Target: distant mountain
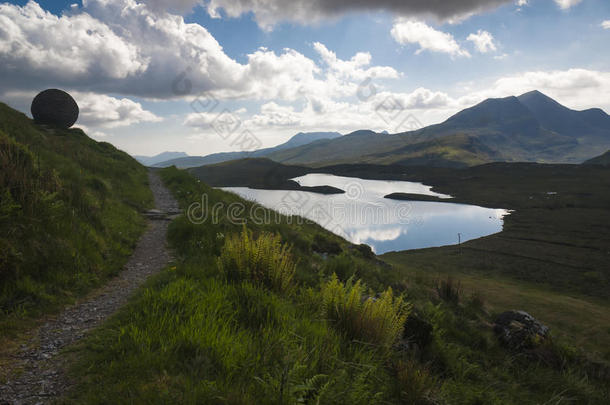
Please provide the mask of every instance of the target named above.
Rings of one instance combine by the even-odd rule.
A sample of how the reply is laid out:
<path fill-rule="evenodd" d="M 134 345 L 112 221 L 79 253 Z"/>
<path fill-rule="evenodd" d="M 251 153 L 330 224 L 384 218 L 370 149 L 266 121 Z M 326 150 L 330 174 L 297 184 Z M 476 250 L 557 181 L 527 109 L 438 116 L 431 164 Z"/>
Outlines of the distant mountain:
<path fill-rule="evenodd" d="M 594 164 L 606 166 L 610 166 L 610 150 L 605 153 L 601 155 L 594 158 L 588 160 L 583 163 L 585 164 Z"/>
<path fill-rule="evenodd" d="M 444 122 L 414 131 L 390 135 L 380 134 L 370 131 L 357 131 L 337 139 L 314 142 L 300 147 L 273 152 L 266 157 L 281 163 L 314 166 L 348 163 L 360 163 L 447 166 L 462 166 L 497 161 L 521 161 L 559 163 L 579 163 L 610 148 L 610 116 L 598 108 L 581 111 L 571 110 L 536 90 L 516 97 L 489 99 L 456 114 Z"/>
<path fill-rule="evenodd" d="M 167 160 L 186 157 L 189 156 L 183 152 L 164 152 L 154 156 L 142 156 L 140 155 L 132 156 L 142 164 L 146 166 L 152 166 L 156 164 Z"/>
<path fill-rule="evenodd" d="M 274 147 L 262 149 L 254 151 L 245 152 L 229 152 L 217 153 L 204 156 L 194 156 L 173 158 L 169 158 L 162 161 L 158 161 L 154 166 L 159 167 L 168 167 L 174 165 L 179 168 L 187 168 L 220 163 L 227 161 L 246 158 L 251 158 L 264 157 L 272 153 L 305 145 L 322 140 L 334 139 L 343 136 L 337 132 L 315 132 L 303 133 L 301 132 L 293 136 L 286 142 Z"/>

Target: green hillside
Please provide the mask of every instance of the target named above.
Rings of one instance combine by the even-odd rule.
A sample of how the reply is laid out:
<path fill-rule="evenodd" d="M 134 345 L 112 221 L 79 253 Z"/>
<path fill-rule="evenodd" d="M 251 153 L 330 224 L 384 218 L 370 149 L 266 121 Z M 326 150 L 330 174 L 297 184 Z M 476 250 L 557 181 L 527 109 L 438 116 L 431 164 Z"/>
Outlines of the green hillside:
<path fill-rule="evenodd" d="M 119 271 L 143 229 L 145 223 L 138 212 L 152 204 L 152 195 L 149 189 L 146 169 L 128 155 L 106 142 L 95 142 L 79 129 L 60 130 L 35 125 L 31 119 L 0 102 L 0 309 L 4 315 L 0 323 L 0 334 L 14 333 L 16 327 L 25 321 L 73 300 Z"/>
<path fill-rule="evenodd" d="M 78 385 L 61 403 L 120 403 L 301 404 L 493 404 L 556 403 L 603 404 L 608 395 L 607 370 L 588 360 L 569 340 L 546 340 L 523 352 L 513 351 L 501 345 L 492 330 L 493 316 L 507 307 L 490 310 L 483 297 L 487 290 L 464 291 L 458 281 L 417 276 L 407 278 L 403 266 L 392 268 L 377 259 L 369 249 L 352 245 L 315 224 L 278 215 L 238 196 L 213 188 L 174 168 L 162 170 L 162 177 L 186 209 L 205 195 L 216 216 L 198 225 L 181 216 L 170 225 L 169 239 L 176 252 L 176 263 L 152 280 L 115 318 L 98 329 L 73 354 L 79 358 L 70 373 Z M 248 212 L 266 213 L 275 220 L 261 225 L 250 220 L 245 226 L 237 223 L 230 212 L 239 203 Z M 537 296 L 527 303 L 546 302 L 545 311 L 538 311 L 539 320 L 554 316 L 552 304 L 559 298 L 537 290 Z M 504 289 L 507 284 L 484 282 L 484 287 Z M 603 311 L 605 307 L 590 306 L 581 308 Z"/>

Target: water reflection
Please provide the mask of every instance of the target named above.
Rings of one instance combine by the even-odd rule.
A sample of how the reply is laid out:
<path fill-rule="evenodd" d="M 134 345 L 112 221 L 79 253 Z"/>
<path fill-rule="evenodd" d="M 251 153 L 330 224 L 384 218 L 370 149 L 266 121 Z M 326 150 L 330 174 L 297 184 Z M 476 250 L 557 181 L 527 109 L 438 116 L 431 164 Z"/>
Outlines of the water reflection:
<path fill-rule="evenodd" d="M 429 187 L 420 183 L 398 181 L 366 180 L 322 174 L 310 174 L 293 179 L 304 186 L 330 185 L 345 190 L 346 194 L 327 195 L 298 191 L 264 190 L 251 189 L 243 187 L 229 187 L 224 189 L 235 193 L 245 198 L 257 201 L 264 206 L 286 214 L 299 215 L 316 222 L 325 228 L 340 235 L 354 243 L 365 243 L 371 246 L 375 252 L 379 254 L 395 250 L 403 250 L 457 244 L 459 232 L 462 242 L 502 231 L 503 217 L 508 211 L 501 209 L 491 209 L 478 206 L 443 202 L 400 201 L 386 199 L 382 196 L 395 192 L 431 195 L 448 199 L 450 196 L 432 192 Z"/>

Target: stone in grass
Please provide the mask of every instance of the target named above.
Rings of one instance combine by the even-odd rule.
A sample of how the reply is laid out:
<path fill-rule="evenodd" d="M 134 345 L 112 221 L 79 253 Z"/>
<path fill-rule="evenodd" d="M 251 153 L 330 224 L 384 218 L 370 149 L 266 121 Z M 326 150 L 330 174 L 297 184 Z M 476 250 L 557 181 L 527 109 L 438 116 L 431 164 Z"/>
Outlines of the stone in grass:
<path fill-rule="evenodd" d="M 34 121 L 38 124 L 49 125 L 65 129 L 69 128 L 75 123 L 78 118 L 79 112 L 79 108 L 75 100 L 67 93 L 58 89 L 47 89 L 38 94 L 32 102 L 31 111 Z"/>
<path fill-rule="evenodd" d="M 433 337 L 432 333 L 433 331 L 433 326 L 422 317 L 415 313 L 410 313 L 405 322 L 402 337 L 398 344 L 399 348 L 405 350 L 417 349 L 421 350 L 428 346 L 431 342 Z"/>
<path fill-rule="evenodd" d="M 494 325 L 494 331 L 501 343 L 514 350 L 524 350 L 533 349 L 549 338 L 549 328 L 541 323 L 528 313 L 523 311 L 505 311 L 496 318 Z"/>

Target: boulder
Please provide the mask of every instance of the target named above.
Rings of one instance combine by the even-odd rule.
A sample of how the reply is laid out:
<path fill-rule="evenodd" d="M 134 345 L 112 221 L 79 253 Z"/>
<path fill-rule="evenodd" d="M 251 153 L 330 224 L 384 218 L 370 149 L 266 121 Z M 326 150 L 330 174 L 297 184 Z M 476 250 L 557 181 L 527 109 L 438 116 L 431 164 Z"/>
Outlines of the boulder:
<path fill-rule="evenodd" d="M 410 313 L 404 324 L 404 327 L 401 339 L 397 342 L 397 348 L 400 350 L 412 350 L 414 349 L 421 350 L 428 346 L 432 342 L 433 336 L 433 326 L 419 315 L 415 313 Z"/>
<path fill-rule="evenodd" d="M 541 323 L 528 313 L 523 311 L 506 311 L 498 316 L 494 323 L 494 331 L 502 343 L 508 347 L 515 350 L 523 350 L 532 349 L 538 346 L 544 341 L 549 338 L 549 328 Z"/>
<path fill-rule="evenodd" d="M 416 345 L 421 349 L 427 346 L 431 343 L 432 339 L 433 326 L 420 316 L 412 312 L 407 318 L 404 325 L 403 338 Z"/>
<path fill-rule="evenodd" d="M 67 93 L 61 90 L 55 89 L 47 89 L 38 94 L 32 102 L 31 111 L 33 117 L 36 123 L 40 124 L 53 126 L 66 129 L 72 127 L 78 118 L 79 112 L 79 108 L 75 100 Z"/>

